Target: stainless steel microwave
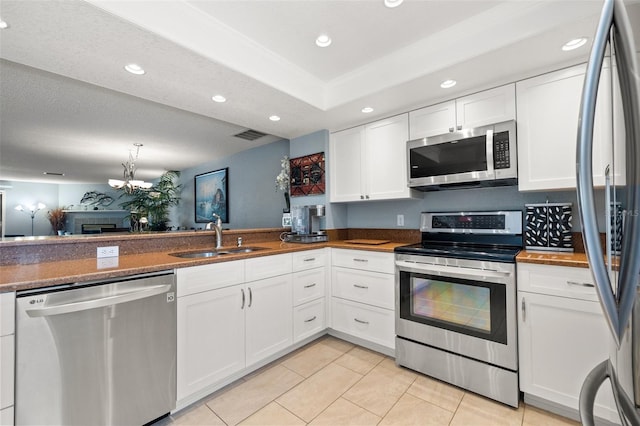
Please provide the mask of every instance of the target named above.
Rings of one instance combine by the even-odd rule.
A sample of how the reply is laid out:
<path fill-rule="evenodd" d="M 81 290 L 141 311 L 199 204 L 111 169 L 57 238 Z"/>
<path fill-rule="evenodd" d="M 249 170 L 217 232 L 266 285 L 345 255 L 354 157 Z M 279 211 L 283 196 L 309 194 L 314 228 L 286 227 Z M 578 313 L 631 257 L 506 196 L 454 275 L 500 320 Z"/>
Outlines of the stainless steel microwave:
<path fill-rule="evenodd" d="M 409 187 L 425 191 L 463 187 L 475 187 L 513 185 L 517 184 L 517 160 L 516 127 L 515 121 L 507 121 L 496 124 L 413 140 L 407 142 L 408 174 Z"/>

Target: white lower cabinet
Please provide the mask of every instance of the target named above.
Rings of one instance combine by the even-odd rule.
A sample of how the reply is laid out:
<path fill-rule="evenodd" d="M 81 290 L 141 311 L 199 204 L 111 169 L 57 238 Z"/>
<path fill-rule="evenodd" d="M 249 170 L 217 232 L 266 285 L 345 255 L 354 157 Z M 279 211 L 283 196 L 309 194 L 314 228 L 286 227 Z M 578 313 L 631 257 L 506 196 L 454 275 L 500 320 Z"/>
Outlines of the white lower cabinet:
<path fill-rule="evenodd" d="M 272 264 L 266 257 L 186 268 L 177 269 L 178 294 L 190 293 L 178 297 L 177 308 L 178 322 L 177 345 L 177 397 L 179 405 L 183 402 L 192 402 L 210 393 L 230 377 L 291 346 L 293 341 L 291 254 L 271 256 Z M 256 281 L 244 282 L 247 276 L 254 277 Z M 268 276 L 285 271 L 282 275 Z"/>
<path fill-rule="evenodd" d="M 357 250 L 332 249 L 331 288 L 331 328 L 335 330 L 381 346 L 393 351 L 395 347 L 395 325 L 394 296 L 395 282 L 394 257 L 393 253 L 388 253 Z"/>
<path fill-rule="evenodd" d="M 0 293 L 0 425 L 13 425 L 14 421 L 14 393 L 15 371 L 15 292 Z"/>
<path fill-rule="evenodd" d="M 394 311 L 339 298 L 332 297 L 332 326 L 335 330 L 390 348 L 395 349 Z"/>
<path fill-rule="evenodd" d="M 594 300 L 595 292 L 585 273 L 585 269 L 578 268 L 518 263 L 519 351 L 519 368 L 520 388 L 525 394 L 525 402 L 532 397 L 538 402 L 549 402 L 551 406 L 542 406 L 548 409 L 560 408 L 561 414 L 577 414 L 580 390 L 586 376 L 595 366 L 609 357 L 609 331 L 599 303 Z M 603 385 L 596 398 L 595 415 L 610 421 L 619 422 L 610 387 Z M 580 283 L 581 298 L 576 298 L 575 283 Z M 542 277 L 550 277 L 546 282 L 535 281 Z M 564 291 L 572 297 L 562 296 L 563 285 L 567 287 Z M 555 281 L 558 287 L 554 288 L 549 284 Z M 541 293 L 540 289 L 552 294 Z"/>
<path fill-rule="evenodd" d="M 7 408 L 0 410 L 0 425 L 5 426 L 13 426 L 14 424 L 14 407 L 12 406 Z"/>
<path fill-rule="evenodd" d="M 291 274 L 287 274 L 249 283 L 246 285 L 248 298 L 245 310 L 246 365 L 249 366 L 288 347 L 293 343 L 292 318 L 292 299 Z"/>
<path fill-rule="evenodd" d="M 326 254 L 329 249 L 321 249 L 301 252 L 293 254 L 293 267 L 294 271 L 292 275 L 293 297 L 293 343 L 299 342 L 326 329 L 325 311 L 326 281 Z"/>
<path fill-rule="evenodd" d="M 326 328 L 325 313 L 325 302 L 323 297 L 293 308 L 293 336 L 294 342 L 298 342 L 304 339 L 322 331 Z"/>
<path fill-rule="evenodd" d="M 177 399 L 181 400 L 245 368 L 245 313 L 242 307 L 244 285 L 233 286 L 178 298 L 177 309 L 178 322 L 177 339 Z"/>

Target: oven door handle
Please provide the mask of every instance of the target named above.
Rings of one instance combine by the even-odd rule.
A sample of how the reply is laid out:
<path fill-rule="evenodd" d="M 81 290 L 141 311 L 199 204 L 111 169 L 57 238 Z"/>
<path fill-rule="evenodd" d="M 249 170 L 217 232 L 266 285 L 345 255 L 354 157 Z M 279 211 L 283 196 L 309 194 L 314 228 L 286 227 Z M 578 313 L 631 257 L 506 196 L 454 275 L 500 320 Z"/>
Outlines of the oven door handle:
<path fill-rule="evenodd" d="M 471 276 L 494 277 L 508 277 L 513 273 L 509 271 L 486 270 L 470 268 L 446 266 L 415 262 L 403 261 L 395 261 L 396 265 L 399 267 L 404 267 L 428 273 L 429 272 L 441 272 L 458 274 Z"/>

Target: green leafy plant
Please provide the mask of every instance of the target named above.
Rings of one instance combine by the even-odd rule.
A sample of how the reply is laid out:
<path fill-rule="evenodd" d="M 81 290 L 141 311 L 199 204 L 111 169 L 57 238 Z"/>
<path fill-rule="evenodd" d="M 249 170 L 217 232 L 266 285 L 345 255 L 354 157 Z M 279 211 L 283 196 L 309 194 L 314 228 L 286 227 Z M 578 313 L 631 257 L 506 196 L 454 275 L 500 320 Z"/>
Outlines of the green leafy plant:
<path fill-rule="evenodd" d="M 122 208 L 131 212 L 132 216 L 138 220 L 146 216 L 150 229 L 156 231 L 163 231 L 167 229 L 167 223 L 169 219 L 169 208 L 178 205 L 180 201 L 180 193 L 181 185 L 178 185 L 173 181 L 180 176 L 180 171 L 166 171 L 150 189 L 144 189 L 136 188 L 130 193 L 123 192 L 119 198 L 127 197 L 129 199 L 119 204 Z"/>

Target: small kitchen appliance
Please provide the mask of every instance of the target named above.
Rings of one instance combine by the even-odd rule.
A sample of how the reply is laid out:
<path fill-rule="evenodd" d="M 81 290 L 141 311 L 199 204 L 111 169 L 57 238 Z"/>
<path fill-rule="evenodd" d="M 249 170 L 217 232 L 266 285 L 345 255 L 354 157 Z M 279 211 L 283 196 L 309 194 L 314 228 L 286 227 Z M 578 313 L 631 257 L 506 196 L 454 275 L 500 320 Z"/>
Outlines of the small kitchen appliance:
<path fill-rule="evenodd" d="M 517 184 L 517 164 L 516 123 L 512 120 L 485 126 L 455 131 L 441 135 L 407 141 L 408 179 L 408 186 L 418 190 L 429 191 L 444 189 L 512 185 Z"/>
<path fill-rule="evenodd" d="M 422 243 L 395 248 L 396 280 L 396 363 L 515 407 L 519 401 L 517 344 L 516 289 L 516 256 L 523 246 L 522 211 L 487 211 L 477 212 L 421 213 Z"/>
<path fill-rule="evenodd" d="M 310 243 L 327 241 L 327 236 L 325 232 L 320 229 L 320 220 L 325 214 L 325 205 L 308 205 L 304 206 L 291 206 L 291 220 L 292 232 L 284 234 L 284 240 L 288 242 L 303 243 Z"/>

